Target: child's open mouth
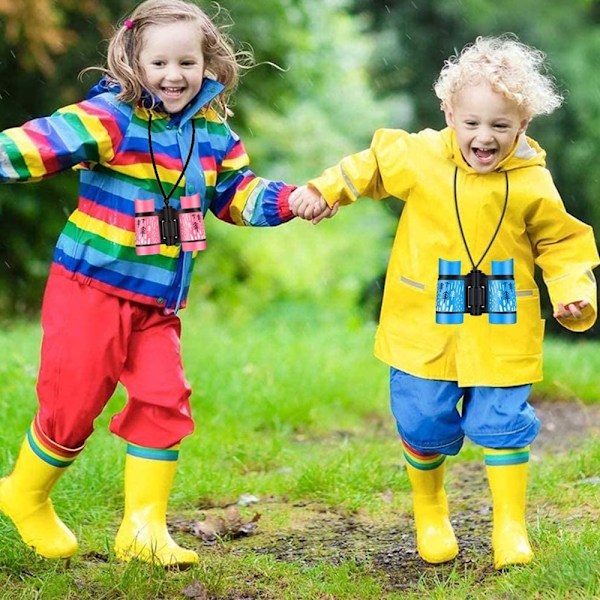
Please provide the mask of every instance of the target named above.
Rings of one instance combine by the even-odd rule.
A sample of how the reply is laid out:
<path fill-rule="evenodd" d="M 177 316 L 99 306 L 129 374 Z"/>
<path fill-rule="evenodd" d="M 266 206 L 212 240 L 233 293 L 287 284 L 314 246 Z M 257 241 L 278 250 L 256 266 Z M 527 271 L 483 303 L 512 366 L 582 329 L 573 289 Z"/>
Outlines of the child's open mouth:
<path fill-rule="evenodd" d="M 162 87 L 164 88 L 161 88 L 163 94 L 170 97 L 176 97 L 180 96 L 183 92 L 183 88 L 166 87 Z"/>
<path fill-rule="evenodd" d="M 478 160 L 483 163 L 488 163 L 493 160 L 496 153 L 496 149 L 474 148 L 472 148 L 473 153 Z"/>

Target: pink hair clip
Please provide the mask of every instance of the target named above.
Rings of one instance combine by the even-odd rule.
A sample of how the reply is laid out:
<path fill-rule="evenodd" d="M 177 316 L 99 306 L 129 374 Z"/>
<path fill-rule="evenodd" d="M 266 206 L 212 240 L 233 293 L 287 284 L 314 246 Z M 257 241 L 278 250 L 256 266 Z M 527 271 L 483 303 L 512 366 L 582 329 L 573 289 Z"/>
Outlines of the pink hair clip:
<path fill-rule="evenodd" d="M 135 24 L 133 20 L 131 19 L 125 19 L 124 23 L 124 27 L 129 30 L 131 30 L 133 29 Z"/>

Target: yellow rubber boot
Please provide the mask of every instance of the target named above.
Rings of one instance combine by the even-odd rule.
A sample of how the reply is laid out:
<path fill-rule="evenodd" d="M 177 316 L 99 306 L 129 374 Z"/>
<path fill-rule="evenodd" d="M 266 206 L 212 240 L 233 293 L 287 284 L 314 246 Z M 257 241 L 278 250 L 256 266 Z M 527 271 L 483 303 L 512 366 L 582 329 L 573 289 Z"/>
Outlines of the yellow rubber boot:
<path fill-rule="evenodd" d="M 445 463 L 443 462 L 435 468 L 424 470 L 416 468 L 407 462 L 406 466 L 413 493 L 413 506 L 416 530 L 417 544 L 417 550 L 422 559 L 429 563 L 435 564 L 447 562 L 455 558 L 458 552 L 458 547 L 455 535 L 449 519 L 448 503 L 444 487 Z"/>
<path fill-rule="evenodd" d="M 49 496 L 53 487 L 66 470 L 66 465 L 61 467 L 54 466 L 43 460 L 32 450 L 29 440 L 25 439 L 21 447 L 13 472 L 6 477 L 0 480 L 0 510 L 12 520 L 25 544 L 33 548 L 36 553 L 46 558 L 57 559 L 71 557 L 78 551 L 78 544 L 74 535 L 56 514 Z"/>
<path fill-rule="evenodd" d="M 528 537 L 525 518 L 526 492 L 527 488 L 528 466 L 527 461 L 520 464 L 491 464 L 502 456 L 503 452 L 485 449 L 486 465 L 487 474 L 492 496 L 493 506 L 493 521 L 492 544 L 494 555 L 494 565 L 496 569 L 502 569 L 511 565 L 529 564 L 532 560 L 533 554 Z M 514 452 L 528 455 L 528 449 L 519 449 Z"/>
<path fill-rule="evenodd" d="M 177 450 L 155 450 L 129 446 L 125 467 L 125 508 L 123 520 L 117 534 L 114 547 L 117 558 L 126 561 L 135 559 L 165 566 L 185 566 L 197 563 L 200 559 L 195 551 L 185 549 L 176 544 L 168 532 L 166 524 L 166 514 L 168 501 L 177 465 Z M 155 458 L 146 458 L 142 455 L 170 457 L 166 460 Z"/>

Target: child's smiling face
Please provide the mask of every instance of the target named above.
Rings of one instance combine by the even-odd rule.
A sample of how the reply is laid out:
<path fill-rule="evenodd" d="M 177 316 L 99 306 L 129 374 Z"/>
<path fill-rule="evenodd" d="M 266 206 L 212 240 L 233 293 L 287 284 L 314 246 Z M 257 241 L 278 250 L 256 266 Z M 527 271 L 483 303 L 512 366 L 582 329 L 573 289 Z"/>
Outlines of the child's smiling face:
<path fill-rule="evenodd" d="M 139 56 L 139 62 L 143 70 L 151 92 L 160 98 L 167 112 L 176 113 L 184 109 L 200 90 L 204 74 L 204 57 L 202 49 L 202 40 L 198 25 L 193 22 L 180 21 L 168 24 L 149 25 L 144 34 L 142 49 Z"/>
<path fill-rule="evenodd" d="M 485 80 L 465 87 L 454 94 L 451 102 L 444 109 L 447 124 L 455 130 L 459 147 L 466 162 L 477 172 L 483 174 L 494 171 L 512 149 L 519 134 L 525 131 L 528 121 L 521 112 L 516 102 L 493 90 Z"/>

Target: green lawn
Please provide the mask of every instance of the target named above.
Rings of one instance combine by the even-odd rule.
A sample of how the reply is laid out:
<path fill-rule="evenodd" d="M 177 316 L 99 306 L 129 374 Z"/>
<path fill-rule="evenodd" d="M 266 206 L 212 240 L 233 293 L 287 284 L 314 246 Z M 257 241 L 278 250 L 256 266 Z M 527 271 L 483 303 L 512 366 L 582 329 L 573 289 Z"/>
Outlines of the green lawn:
<path fill-rule="evenodd" d="M 499 574 L 492 571 L 486 529 L 474 530 L 460 564 L 428 568 L 409 552 L 415 541 L 398 532 L 411 532 L 409 489 L 388 407 L 387 367 L 371 357 L 374 326 L 347 312 L 322 305 L 273 303 L 266 312 L 239 311 L 235 317 L 201 301 L 184 313 L 184 363 L 192 387 L 196 432 L 182 443 L 180 466 L 170 504 L 170 515 L 177 539 L 201 552 L 201 565 L 181 573 L 148 566 L 115 562 L 111 547 L 122 509 L 122 473 L 125 443 L 106 432 L 109 418 L 125 401 L 123 390 L 119 390 L 99 420 L 88 446 L 56 488 L 53 498 L 58 511 L 80 539 L 81 553 L 69 562 L 54 563 L 38 558 L 20 544 L 10 522 L 0 517 L 0 599 L 200 599 L 203 589 L 214 599 L 266 598 L 276 600 L 436 598 L 599 598 L 600 535 L 597 524 L 600 510 L 600 441 L 591 439 L 569 453 L 543 455 L 532 466 L 528 520 L 537 558 L 530 567 Z M 35 409 L 35 386 L 39 341 L 39 324 L 17 323 L 0 333 L 0 473 L 8 472 Z M 536 394 L 593 403 L 599 400 L 600 344 L 546 341 L 546 381 L 535 388 Z M 458 528 L 470 533 L 469 519 L 486 521 L 486 490 L 479 449 L 468 444 L 459 457 L 449 460 L 449 496 L 457 514 L 470 516 Z M 255 535 L 207 545 L 185 532 L 183 526 L 210 514 L 219 515 L 245 493 L 257 497 L 259 503 L 240 508 L 244 520 L 260 514 Z M 393 566 L 383 567 L 376 549 L 387 544 Z M 405 581 L 399 575 L 410 562 L 413 576 Z M 472 497 L 462 492 L 467 479 L 473 481 Z"/>

